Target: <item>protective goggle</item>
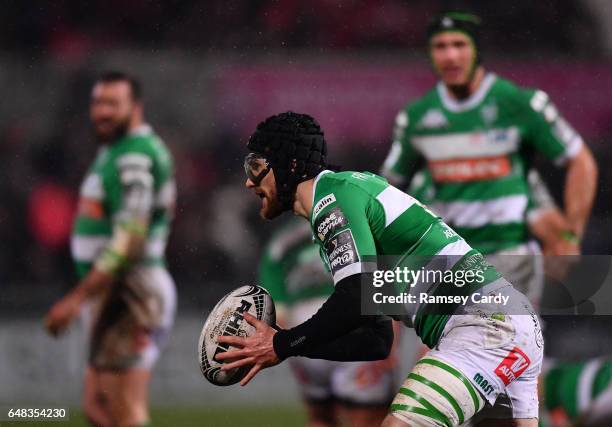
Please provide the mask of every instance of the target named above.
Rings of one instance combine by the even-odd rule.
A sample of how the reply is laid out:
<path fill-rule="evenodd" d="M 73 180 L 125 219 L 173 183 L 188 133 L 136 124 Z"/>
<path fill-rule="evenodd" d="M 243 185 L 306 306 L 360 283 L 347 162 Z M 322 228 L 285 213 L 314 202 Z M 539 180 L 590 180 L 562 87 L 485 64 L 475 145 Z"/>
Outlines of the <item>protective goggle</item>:
<path fill-rule="evenodd" d="M 244 163 L 244 167 L 247 177 L 255 186 L 259 186 L 261 182 L 269 172 L 271 169 L 268 161 L 262 156 L 256 153 L 249 153 L 245 158 Z"/>

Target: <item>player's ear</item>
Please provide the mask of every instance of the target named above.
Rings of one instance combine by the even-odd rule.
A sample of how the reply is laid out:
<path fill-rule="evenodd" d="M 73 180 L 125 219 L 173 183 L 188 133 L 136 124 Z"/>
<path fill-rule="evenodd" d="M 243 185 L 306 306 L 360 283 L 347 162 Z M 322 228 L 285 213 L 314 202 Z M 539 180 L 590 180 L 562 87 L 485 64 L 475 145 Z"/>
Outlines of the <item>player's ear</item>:
<path fill-rule="evenodd" d="M 134 107 L 135 113 L 140 115 L 142 116 L 144 112 L 144 106 L 142 101 L 137 99 L 136 99 L 132 102 L 134 102 Z"/>

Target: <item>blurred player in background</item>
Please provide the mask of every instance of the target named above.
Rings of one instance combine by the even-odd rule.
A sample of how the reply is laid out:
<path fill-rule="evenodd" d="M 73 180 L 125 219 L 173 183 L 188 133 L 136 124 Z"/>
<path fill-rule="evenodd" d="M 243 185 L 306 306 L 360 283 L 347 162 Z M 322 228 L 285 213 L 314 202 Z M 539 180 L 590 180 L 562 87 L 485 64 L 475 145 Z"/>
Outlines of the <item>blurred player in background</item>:
<path fill-rule="evenodd" d="M 608 356 L 580 362 L 545 363 L 543 386 L 543 400 L 547 413 L 539 424 L 543 427 L 607 427 L 612 425 L 612 359 Z"/>
<path fill-rule="evenodd" d="M 165 266 L 164 254 L 174 209 L 176 194 L 172 159 L 167 147 L 144 121 L 140 82 L 121 72 L 107 72 L 97 80 L 92 90 L 90 116 L 96 140 L 101 147 L 81 186 L 77 217 L 74 224 L 71 247 L 73 259 L 81 279 L 77 286 L 51 308 L 45 320 L 47 329 L 55 336 L 63 332 L 87 304 L 91 306 L 93 322 L 88 365 L 86 372 L 83 403 L 86 416 L 95 426 L 149 426 L 148 387 L 151 370 L 173 321 L 176 303 L 175 285 Z"/>
<path fill-rule="evenodd" d="M 411 103 L 397 115 L 392 147 L 383 167 L 383 173 L 395 186 L 405 186 L 424 163 L 433 185 L 429 206 L 472 245 L 487 257 L 510 282 L 537 304 L 541 291 L 541 260 L 533 255 L 540 251 L 529 239 L 526 214 L 533 202 L 529 189 L 527 175 L 533 155 L 537 151 L 558 165 L 567 165 L 564 212 L 561 220 L 557 217 L 554 224 L 562 229 L 557 233 L 566 243 L 548 245 L 552 255 L 578 253 L 595 194 L 597 170 L 592 154 L 580 136 L 560 115 L 545 92 L 522 88 L 485 70 L 481 63 L 479 44 L 480 19 L 473 14 L 448 12 L 435 18 L 428 27 L 428 48 L 433 67 L 441 81 L 423 97 Z"/>
<path fill-rule="evenodd" d="M 314 427 L 339 426 L 342 415 L 348 417 L 349 425 L 354 427 L 379 425 L 383 421 L 395 393 L 395 368 L 398 363 L 394 348 L 387 359 L 371 362 L 336 362 L 319 359 L 295 358 L 290 360 L 290 365 L 299 384 L 300 390 L 307 407 L 309 426 Z M 268 289 L 275 302 L 278 324 L 283 328 L 291 328 L 304 322 L 317 311 L 334 290 L 332 277 L 320 261 L 318 247 L 313 242 L 310 227 L 302 220 L 293 218 L 274 235 L 268 245 L 260 265 L 260 284 Z M 396 347 L 397 343 L 397 338 L 393 341 Z M 396 338 L 399 327 L 395 331 Z"/>
<path fill-rule="evenodd" d="M 577 247 L 575 240 L 569 239 L 564 233 L 569 226 L 563 213 L 557 205 L 547 186 L 536 169 L 532 167 L 527 175 L 530 203 L 526 212 L 526 221 L 529 231 L 538 241 L 541 245 L 543 255 L 553 255 L 546 259 L 551 263 L 559 262 L 564 259 L 554 255 L 571 255 L 576 253 Z M 434 198 L 435 190 L 430 171 L 426 168 L 422 168 L 413 176 L 407 192 L 423 203 L 429 206 Z M 534 276 L 539 274 L 538 269 L 533 271 Z M 534 296 L 533 300 L 538 299 Z"/>

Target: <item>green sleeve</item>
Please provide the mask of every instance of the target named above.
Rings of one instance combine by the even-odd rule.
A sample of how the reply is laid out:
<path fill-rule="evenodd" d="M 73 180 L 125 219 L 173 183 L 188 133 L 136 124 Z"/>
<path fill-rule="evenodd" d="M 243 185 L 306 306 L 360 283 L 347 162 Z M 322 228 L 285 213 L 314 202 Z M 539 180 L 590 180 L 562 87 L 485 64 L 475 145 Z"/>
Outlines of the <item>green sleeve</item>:
<path fill-rule="evenodd" d="M 391 184 L 401 188 L 406 186 L 413 175 L 419 166 L 421 159 L 421 155 L 414 147 L 411 142 L 410 133 L 410 123 L 408 110 L 406 109 L 399 112 L 396 117 L 393 135 L 393 143 L 382 168 L 381 174 L 387 178 Z"/>
<path fill-rule="evenodd" d="M 559 165 L 563 164 L 566 160 L 573 157 L 579 152 L 583 142 L 581 137 L 573 128 L 559 113 L 557 109 L 545 92 L 538 90 L 534 91 L 524 91 L 521 95 L 523 98 L 523 102 L 528 102 L 525 109 L 527 128 L 526 143 L 530 145 L 550 160 Z"/>
<path fill-rule="evenodd" d="M 427 168 L 422 168 L 413 175 L 407 193 L 423 204 L 430 204 L 435 196 L 435 188 L 430 170 Z"/>
<path fill-rule="evenodd" d="M 270 250 L 267 250 L 261 260 L 259 267 L 259 281 L 260 285 L 267 289 L 275 302 L 276 303 L 288 303 L 288 297 L 285 286 L 285 272 L 280 259 L 275 259 L 270 252 Z"/>
<path fill-rule="evenodd" d="M 315 239 L 321 248 L 321 255 L 332 274 L 335 285 L 344 278 L 367 271 L 371 271 L 372 266 L 364 261 L 364 257 L 377 255 L 376 247 L 368 217 L 368 213 L 370 209 L 370 196 L 361 189 L 348 183 L 344 182 L 327 188 L 317 189 L 317 193 L 322 190 L 323 198 L 333 194 L 335 200 L 319 212 L 313 219 L 313 228 Z"/>

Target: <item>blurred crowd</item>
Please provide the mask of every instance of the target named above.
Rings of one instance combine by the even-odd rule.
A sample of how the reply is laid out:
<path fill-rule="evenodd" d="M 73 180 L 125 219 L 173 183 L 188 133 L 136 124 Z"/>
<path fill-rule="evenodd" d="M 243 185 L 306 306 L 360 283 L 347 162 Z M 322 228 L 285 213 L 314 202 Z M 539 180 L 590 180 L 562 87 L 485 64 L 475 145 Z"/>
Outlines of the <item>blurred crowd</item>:
<path fill-rule="evenodd" d="M 525 48 L 537 40 L 537 49 L 565 55 L 591 55 L 599 50 L 597 30 L 592 24 L 592 12 L 580 0 L 491 2 L 487 0 L 458 1 L 438 0 L 279 0 L 172 0 L 168 1 L 118 0 L 94 0 L 78 2 L 67 0 L 24 2 L 14 0 L 4 3 L 0 21 L 3 34 L 0 44 L 5 49 L 80 56 L 90 49 L 126 48 L 143 47 L 148 49 L 173 48 L 188 48 L 200 53 L 220 52 L 313 49 L 319 52 L 349 49 L 421 48 L 428 15 L 441 8 L 466 6 L 486 18 L 488 37 L 483 46 L 523 55 L 533 53 Z"/>

